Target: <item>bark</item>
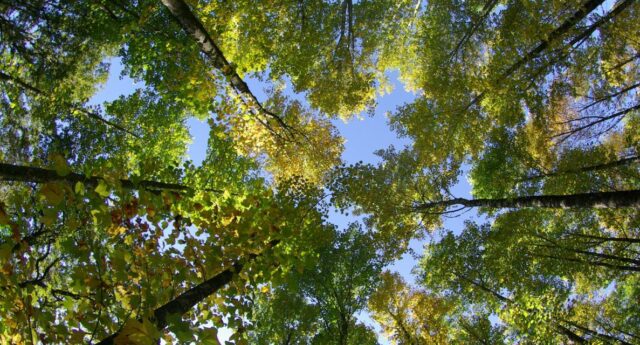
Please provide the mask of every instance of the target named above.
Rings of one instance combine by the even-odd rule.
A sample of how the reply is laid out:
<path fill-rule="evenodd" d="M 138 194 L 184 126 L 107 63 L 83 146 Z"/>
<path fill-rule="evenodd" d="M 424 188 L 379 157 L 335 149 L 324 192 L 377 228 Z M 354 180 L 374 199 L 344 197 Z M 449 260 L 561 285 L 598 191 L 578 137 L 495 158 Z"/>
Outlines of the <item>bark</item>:
<path fill-rule="evenodd" d="M 640 57 L 640 53 L 636 53 L 636 54 L 629 58 L 620 62 L 614 66 L 613 66 L 606 70 L 608 72 L 616 70 L 622 67 L 636 59 Z"/>
<path fill-rule="evenodd" d="M 281 117 L 265 109 L 251 91 L 246 83 L 237 73 L 234 67 L 231 65 L 206 29 L 183 0 L 161 0 L 164 5 L 184 30 L 191 35 L 193 39 L 197 42 L 201 50 L 210 60 L 213 66 L 221 72 L 228 80 L 232 86 L 247 102 L 254 112 L 275 120 L 282 128 L 289 129 L 289 126 L 285 124 Z M 265 121 L 259 121 L 264 125 L 271 129 Z"/>
<path fill-rule="evenodd" d="M 406 328 L 404 325 L 402 318 L 399 317 L 399 315 L 394 314 L 388 306 L 386 306 L 386 311 L 392 318 L 396 323 L 400 329 L 401 332 L 404 336 L 404 342 L 402 343 L 405 343 L 409 345 L 414 345 L 413 339 L 411 334 Z"/>
<path fill-rule="evenodd" d="M 620 3 L 611 11 L 596 21 L 576 36 L 567 44 L 555 50 L 556 56 L 545 63 L 543 67 L 538 68 L 537 73 L 525 79 L 529 79 L 531 81 L 527 87 L 522 90 L 523 93 L 538 85 L 539 77 L 548 73 L 548 68 L 554 65 L 571 54 L 576 49 L 598 28 L 602 25 L 608 22 L 623 11 L 627 7 L 632 4 L 634 0 L 625 0 Z"/>
<path fill-rule="evenodd" d="M 96 176 L 89 176 L 77 173 L 70 173 L 64 176 L 60 176 L 55 170 L 33 167 L 22 166 L 0 163 L 0 182 L 5 181 L 14 181 L 38 183 L 57 182 L 64 182 L 71 183 L 82 182 L 89 185 L 97 185 L 103 178 Z M 189 192 L 193 190 L 190 187 L 174 183 L 168 183 L 146 180 L 135 182 L 125 179 L 119 179 L 120 184 L 123 188 L 132 190 L 136 189 L 161 190 L 179 192 Z M 210 189 L 213 193 L 222 191 Z"/>
<path fill-rule="evenodd" d="M 80 112 L 86 116 L 95 120 L 103 123 L 108 126 L 116 129 L 131 135 L 135 137 L 140 138 L 138 135 L 130 131 L 122 126 L 110 121 L 95 113 L 87 110 L 80 106 L 75 105 L 71 103 L 67 103 L 66 106 Z M 9 81 L 19 86 L 24 89 L 28 90 L 38 95 L 44 95 L 45 92 L 34 86 L 16 77 L 11 76 L 7 74 L 0 70 L 0 80 L 4 80 Z"/>
<path fill-rule="evenodd" d="M 483 291 L 493 296 L 502 302 L 509 304 L 513 303 L 513 300 L 500 294 L 497 292 L 481 283 L 477 282 L 476 281 L 465 276 L 454 273 L 457 277 L 462 279 L 481 289 Z M 585 343 L 586 340 L 560 324 L 554 319 L 554 324 L 560 333 L 566 336 L 570 339 L 579 343 Z"/>
<path fill-rule="evenodd" d="M 483 284 L 471 279 L 464 275 L 458 274 L 454 272 L 453 274 L 457 277 L 468 282 L 486 292 L 490 294 L 499 300 L 503 302 L 514 302 L 510 299 L 502 295 L 488 287 Z"/>
<path fill-rule="evenodd" d="M 567 328 L 561 325 L 556 325 L 556 326 L 560 333 L 564 334 L 566 336 L 573 341 L 574 341 L 580 344 L 586 343 L 586 339 L 583 338 L 578 335 Z"/>
<path fill-rule="evenodd" d="M 574 174 L 604 170 L 617 167 L 626 165 L 640 160 L 640 156 L 633 156 L 631 157 L 625 158 L 618 160 L 605 163 L 582 167 L 574 169 L 562 170 L 544 174 L 535 175 L 519 180 L 518 182 L 530 181 L 550 177 L 557 176 L 567 174 Z"/>
<path fill-rule="evenodd" d="M 632 345 L 624 340 L 616 337 L 601 333 L 600 333 L 596 331 L 580 325 L 568 320 L 560 320 L 586 333 L 588 333 L 594 336 L 599 338 L 608 340 L 613 341 L 616 343 L 627 345 Z"/>
<path fill-rule="evenodd" d="M 416 211 L 426 211 L 432 208 L 447 207 L 458 205 L 465 207 L 511 208 L 617 208 L 621 208 L 625 207 L 634 208 L 640 208 L 640 190 L 628 190 L 623 191 L 584 193 L 568 195 L 551 195 L 531 196 L 497 199 L 470 199 L 458 198 L 436 202 L 425 203 L 419 204 L 413 208 Z"/>
<path fill-rule="evenodd" d="M 167 325 L 167 320 L 174 316 L 181 316 L 188 312 L 196 305 L 228 284 L 244 267 L 243 263 L 237 262 L 231 268 L 227 269 L 198 285 L 186 291 L 171 301 L 154 310 L 152 320 L 150 320 L 158 330 L 163 330 Z M 114 340 L 120 334 L 117 332 L 97 343 L 103 345 L 114 344 Z M 279 240 L 273 240 L 267 245 L 267 250 L 272 248 L 279 243 Z M 247 261 L 252 261 L 260 255 L 252 254 L 247 257 Z"/>
<path fill-rule="evenodd" d="M 640 268 L 640 260 L 633 259 L 619 256 L 615 255 L 600 253 L 583 250 L 562 246 L 556 244 L 554 245 L 535 245 L 533 246 L 555 249 L 565 250 L 579 254 L 581 254 L 598 258 L 605 260 L 614 260 L 627 263 L 636 265 Z"/>
<path fill-rule="evenodd" d="M 600 266 L 623 271 L 640 272 L 640 267 L 633 266 L 619 265 L 610 264 L 602 262 L 596 261 L 587 261 L 573 258 L 556 256 L 550 255 L 546 255 L 531 253 L 531 255 L 538 257 L 548 258 L 562 261 L 566 261 L 579 263 L 587 265 L 596 266 Z"/>

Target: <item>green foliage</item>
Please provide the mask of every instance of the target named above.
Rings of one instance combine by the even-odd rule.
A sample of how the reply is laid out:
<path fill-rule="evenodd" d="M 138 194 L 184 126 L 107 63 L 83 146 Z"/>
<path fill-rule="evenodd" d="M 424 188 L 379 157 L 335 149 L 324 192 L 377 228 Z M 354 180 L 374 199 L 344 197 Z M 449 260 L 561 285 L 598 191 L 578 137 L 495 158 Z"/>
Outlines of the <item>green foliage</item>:
<path fill-rule="evenodd" d="M 216 344 L 220 326 L 234 330 L 229 343 L 377 344 L 373 330 L 355 319 L 366 307 L 396 343 L 633 343 L 638 337 L 640 222 L 637 205 L 593 209 L 594 201 L 569 210 L 548 202 L 515 202 L 529 197 L 578 195 L 590 201 L 607 192 L 640 190 L 638 78 L 640 3 L 630 0 L 610 2 L 554 0 L 310 1 L 277 2 L 182 0 L 162 1 L 4 1 L 0 3 L 0 343 L 90 343 L 102 340 L 118 344 L 185 343 Z M 412 142 L 405 148 L 379 150 L 380 164 L 339 165 L 344 142 L 331 121 L 373 112 L 377 97 L 389 91 L 388 73 L 395 70 L 416 99 L 388 115 L 390 128 Z M 420 287 L 410 286 L 382 267 L 407 252 L 409 241 L 433 235 L 420 260 Z M 467 222 L 463 229 L 443 229 L 443 216 L 457 213 L 452 187 L 467 178 L 476 201 L 480 207 L 481 220 Z M 100 105 L 88 103 L 107 80 L 110 62 L 123 64 L 123 76 L 140 82 L 137 90 Z M 205 160 L 198 167 L 187 157 L 189 118 L 205 119 L 210 129 Z M 362 216 L 363 222 L 341 230 L 326 222 L 330 208 Z M 207 39 L 193 33 L 165 4 L 182 3 Z M 269 84 L 266 99 L 259 99 L 244 85 L 248 77 Z M 207 281 L 218 285 L 203 292 Z"/>

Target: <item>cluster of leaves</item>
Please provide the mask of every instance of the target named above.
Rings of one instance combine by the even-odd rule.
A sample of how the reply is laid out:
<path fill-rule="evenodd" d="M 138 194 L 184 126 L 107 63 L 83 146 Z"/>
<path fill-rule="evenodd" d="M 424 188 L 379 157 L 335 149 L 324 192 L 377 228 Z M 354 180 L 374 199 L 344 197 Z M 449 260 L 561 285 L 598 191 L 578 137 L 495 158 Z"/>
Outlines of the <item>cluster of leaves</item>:
<path fill-rule="evenodd" d="M 334 238 L 326 238 L 324 242 L 318 244 L 315 254 L 305 265 L 299 267 L 271 284 L 271 288 L 265 286 L 265 293 L 257 296 L 255 309 L 250 318 L 252 320 L 251 343 L 260 344 L 284 343 L 289 344 L 377 344 L 375 333 L 368 327 L 356 321 L 356 314 L 364 309 L 368 298 L 377 282 L 381 268 L 386 261 L 376 252 L 375 243 L 369 234 L 363 233 L 359 226 L 354 223 L 345 232 L 333 232 Z"/>
<path fill-rule="evenodd" d="M 638 138 L 638 57 L 637 24 L 638 2 L 622 0 L 609 5 L 601 1 L 442 1 L 427 3 L 408 39 L 413 49 L 405 52 L 408 66 L 400 69 L 403 80 L 420 93 L 414 102 L 401 106 L 390 117 L 390 124 L 398 134 L 411 138 L 412 145 L 401 150 L 380 151 L 381 164 L 358 164 L 338 169 L 331 184 L 337 206 L 367 215 L 367 222 L 381 237 L 393 239 L 396 254 L 406 249 L 409 239 L 421 237 L 425 231 L 435 232 L 435 238 L 424 250 L 419 283 L 431 294 L 449 304 L 444 321 L 452 330 L 443 342 L 468 342 L 597 343 L 637 343 L 639 331 L 634 309 L 640 249 Z M 396 281 L 386 285 L 404 299 L 381 298 L 374 311 L 396 343 L 419 343 L 420 329 L 404 332 L 419 317 L 410 301 L 416 293 Z M 480 222 L 469 222 L 463 229 L 442 229 L 442 217 L 455 215 L 470 207 L 480 207 Z M 475 200 L 457 198 L 450 191 L 465 171 Z"/>
<path fill-rule="evenodd" d="M 149 344 L 161 337 L 167 341 L 217 343 L 216 328 L 223 326 L 240 329 L 250 304 L 247 295 L 312 256 L 313 240 L 327 236 L 321 193 L 314 185 L 321 183 L 324 175 L 338 160 L 342 145 L 329 121 L 276 93 L 264 104 L 282 115 L 283 127 L 277 129 L 275 117 L 265 122 L 265 114 L 255 114 L 256 104 L 246 104 L 231 87 L 225 70 L 219 71 L 159 1 L 123 2 L 7 1 L 0 4 L 1 45 L 0 62 L 2 143 L 0 150 L 2 184 L 0 191 L 0 304 L 0 343 L 83 343 L 87 342 Z M 144 86 L 101 106 L 89 106 L 89 101 L 107 77 L 109 66 L 105 61 L 120 61 L 126 74 Z M 190 140 L 186 120 L 191 117 L 208 120 L 210 133 L 206 158 L 198 167 L 186 159 L 186 150 Z M 274 175 L 277 184 L 269 185 L 262 176 L 264 167 Z M 203 295 L 192 292 L 204 286 L 216 286 Z M 242 343 L 247 335 L 238 335 L 235 343 Z"/>
<path fill-rule="evenodd" d="M 638 67 L 640 26 L 638 1 L 501 0 L 363 1 L 234 2 L 198 0 L 126 1 L 0 1 L 0 250 L 0 341 L 4 343 L 92 343 L 151 344 L 159 340 L 216 344 L 218 327 L 233 328 L 232 343 L 376 344 L 375 335 L 354 316 L 366 306 L 395 343 L 632 343 L 639 338 L 638 288 L 640 220 Z M 418 97 L 390 115 L 390 127 L 413 142 L 409 148 L 380 150 L 381 163 L 337 167 L 343 143 L 329 119 L 347 119 L 374 106 L 377 95 L 388 91 L 387 72 L 397 68 L 407 88 L 415 91 Z M 395 274 L 380 272 L 385 264 L 405 253 L 409 241 L 435 231 L 437 238 L 424 249 L 420 277 L 423 289 L 411 288 Z M 117 61 L 141 87 L 99 107 L 88 102 L 107 78 L 109 61 Z M 186 119 L 206 119 L 210 129 L 206 158 L 198 167 L 188 160 L 186 150 L 190 140 Z M 327 222 L 326 192 L 331 192 L 331 206 L 364 215 L 365 230 L 355 225 L 341 232 Z M 442 216 L 478 206 L 485 217 L 454 232 L 442 229 Z M 250 76 L 275 84 L 261 103 L 243 80 Z M 455 198 L 450 191 L 466 170 L 475 200 Z M 307 105 L 284 91 L 286 84 L 306 96 Z"/>

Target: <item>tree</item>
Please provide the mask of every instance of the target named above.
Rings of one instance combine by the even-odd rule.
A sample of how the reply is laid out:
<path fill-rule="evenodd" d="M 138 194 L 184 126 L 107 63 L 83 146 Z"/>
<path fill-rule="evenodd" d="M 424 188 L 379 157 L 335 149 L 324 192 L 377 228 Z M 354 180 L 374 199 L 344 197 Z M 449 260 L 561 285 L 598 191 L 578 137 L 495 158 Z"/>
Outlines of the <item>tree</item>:
<path fill-rule="evenodd" d="M 590 298 L 614 281 L 624 286 L 634 279 L 634 264 L 627 261 L 626 256 L 633 256 L 634 250 L 627 246 L 606 242 L 591 242 L 579 240 L 581 231 L 599 231 L 596 224 L 586 221 L 584 215 L 566 214 L 561 218 L 548 211 L 521 210 L 499 216 L 492 226 L 468 223 L 462 235 L 456 236 L 449 232 L 441 240 L 428 248 L 423 263 L 423 276 L 428 287 L 438 290 L 446 289 L 463 301 L 466 311 L 473 305 L 478 304 L 499 316 L 513 337 L 538 341 L 556 339 L 559 335 L 575 342 L 585 342 L 591 339 L 606 339 L 621 343 L 633 343 L 628 334 L 614 330 L 630 327 L 624 321 L 603 331 L 599 326 L 594 326 L 594 313 L 603 313 L 603 308 Z M 604 304 L 613 302 L 614 295 L 599 296 Z M 607 318 L 609 323 L 620 322 Z M 590 313 L 583 313 L 583 309 L 590 309 Z"/>
<path fill-rule="evenodd" d="M 259 294 L 257 306 L 257 311 L 266 310 L 268 312 L 254 317 L 253 342 L 260 343 L 299 344 L 378 344 L 373 331 L 356 321 L 356 314 L 365 308 L 368 298 L 376 286 L 378 275 L 385 261 L 377 254 L 371 237 L 360 229 L 357 224 L 353 224 L 343 232 L 336 232 L 317 246 L 316 252 L 307 263 L 290 272 L 281 283 L 273 286 L 273 297 L 269 294 Z M 298 308 L 282 310 L 286 306 L 295 306 Z M 270 310 L 282 311 L 276 315 Z"/>
<path fill-rule="evenodd" d="M 464 207 L 510 208 L 540 207 L 551 208 L 621 208 L 625 207 L 640 208 L 640 191 L 636 190 L 629 191 L 620 191 L 576 194 L 570 195 L 553 195 L 527 196 L 505 199 L 477 199 L 471 200 L 462 198 L 458 198 L 437 202 L 418 204 L 414 209 L 425 211 L 433 208 L 460 205 Z"/>
<path fill-rule="evenodd" d="M 67 166 L 57 166 L 58 171 L 30 168 L 22 179 L 42 185 L 36 198 L 24 201 L 32 204 L 26 207 L 16 202 L 3 207 L 3 236 L 2 289 L 7 297 L 2 303 L 18 303 L 19 308 L 4 307 L 3 319 L 25 320 L 25 323 L 7 323 L 3 329 L 5 339 L 19 342 L 30 336 L 41 341 L 61 341 L 70 336 L 73 342 L 88 338 L 102 338 L 111 333 L 103 342 L 123 341 L 122 336 L 135 343 L 146 343 L 160 336 L 159 330 L 167 327 L 183 341 L 195 337 L 202 340 L 208 337 L 205 329 L 198 333 L 184 332 L 190 326 L 181 322 L 182 316 L 197 305 L 207 310 L 207 303 L 212 297 L 225 299 L 238 294 L 244 284 L 258 284 L 253 274 L 266 276 L 270 274 L 280 235 L 289 231 L 300 231 L 303 223 L 308 222 L 313 227 L 320 223 L 319 213 L 310 212 L 309 205 L 316 205 L 318 200 L 306 203 L 309 193 L 276 197 L 269 193 L 240 195 L 228 190 L 198 190 L 184 185 L 147 181 L 117 180 L 87 176 L 70 172 Z M 70 326 L 51 334 L 44 332 L 63 320 Z M 291 227 L 278 225 L 274 217 L 285 216 Z M 242 307 L 230 305 L 222 312 L 219 305 L 215 308 L 224 315 Z M 202 231 L 188 230 L 194 226 L 208 229 L 208 236 L 203 238 Z M 195 314 L 191 322 L 198 324 L 206 314 Z M 21 226 L 31 230 L 25 238 L 17 231 Z M 300 209 L 300 221 L 294 221 L 292 209 Z M 234 280 L 245 281 L 234 289 L 227 285 Z M 242 268 L 250 264 L 252 275 L 247 274 Z M 23 333 L 23 324 L 28 324 L 29 333 Z M 16 207 L 22 207 L 20 213 L 15 213 Z M 22 259 L 27 265 L 17 265 Z M 279 265 L 288 265 L 280 260 Z"/>
<path fill-rule="evenodd" d="M 0 340 L 7 343 L 158 342 L 217 343 L 216 329 L 225 326 L 235 331 L 230 342 L 376 343 L 371 329 L 357 322 L 355 314 L 367 305 L 399 342 L 481 343 L 504 342 L 633 342 L 637 340 L 639 191 L 638 16 L 640 5 L 634 0 L 531 1 L 468 0 L 396 1 L 311 0 L 283 2 L 185 0 L 94 1 L 0 1 L 0 321 Z M 411 141 L 406 147 L 380 150 L 380 164 L 339 165 L 343 142 L 331 121 L 374 110 L 376 98 L 389 90 L 388 73 L 395 69 L 416 98 L 388 115 L 391 128 Z M 438 233 L 423 255 L 421 287 L 411 288 L 391 274 L 379 275 L 384 265 L 407 251 L 410 240 Z M 108 77 L 109 64 L 121 65 L 123 75 L 138 82 L 137 90 L 97 106 L 90 101 Z M 206 119 L 210 129 L 206 159 L 197 166 L 187 156 L 189 118 Z M 443 218 L 475 206 L 483 217 L 481 224 L 470 222 L 458 235 L 442 230 Z M 330 206 L 362 216 L 363 223 L 339 231 L 325 221 Z M 474 199 L 456 198 L 450 190 L 467 173 Z M 269 84 L 263 98 L 247 81 Z M 283 314 L 280 304 L 300 309 Z M 368 303 L 380 279 L 383 284 Z"/>
<path fill-rule="evenodd" d="M 408 286 L 398 274 L 385 271 L 382 275 L 382 283 L 370 299 L 369 306 L 375 320 L 382 325 L 384 331 L 395 344 L 446 344 L 449 337 L 449 330 L 444 318 L 450 307 L 444 299 L 431 295 L 424 291 L 415 290 Z"/>

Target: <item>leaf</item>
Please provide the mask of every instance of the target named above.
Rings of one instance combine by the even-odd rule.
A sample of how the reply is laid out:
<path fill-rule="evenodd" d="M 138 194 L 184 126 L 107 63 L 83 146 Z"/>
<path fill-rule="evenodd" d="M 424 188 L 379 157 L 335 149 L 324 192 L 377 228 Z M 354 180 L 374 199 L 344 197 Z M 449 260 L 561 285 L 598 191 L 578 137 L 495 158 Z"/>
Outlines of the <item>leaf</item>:
<path fill-rule="evenodd" d="M 63 156 L 59 154 L 53 154 L 51 157 L 52 162 L 53 160 L 53 165 L 54 169 L 59 176 L 66 176 L 71 173 L 71 170 Z"/>
<path fill-rule="evenodd" d="M 206 328 L 199 331 L 199 338 L 198 336 L 199 343 L 206 345 L 220 345 L 220 343 L 217 337 L 217 329 L 215 328 Z"/>
<path fill-rule="evenodd" d="M 9 218 L 4 208 L 4 206 L 1 202 L 0 204 L 0 225 L 4 225 L 9 224 Z"/>
<path fill-rule="evenodd" d="M 102 197 L 108 197 L 110 194 L 109 188 L 105 181 L 104 180 L 100 180 L 97 186 L 94 190 L 97 193 Z"/>
<path fill-rule="evenodd" d="M 64 190 L 60 184 L 56 183 L 46 183 L 39 192 L 42 194 L 49 204 L 55 206 L 61 203 L 64 199 Z"/>
<path fill-rule="evenodd" d="M 113 225 L 107 229 L 107 232 L 110 236 L 115 237 L 120 235 L 126 232 L 126 228 L 119 226 Z"/>
<path fill-rule="evenodd" d="M 132 318 L 127 321 L 118 335 L 114 340 L 115 345 L 152 345 L 156 343 L 158 338 L 160 338 L 161 334 L 149 320 L 145 318 L 142 323 Z"/>
<path fill-rule="evenodd" d="M 5 263 L 8 262 L 11 257 L 12 250 L 13 246 L 11 243 L 3 243 L 0 247 L 0 267 L 4 266 Z"/>
<path fill-rule="evenodd" d="M 79 195 L 84 195 L 86 191 L 84 184 L 81 182 L 79 181 L 75 183 L 74 189 L 75 193 Z"/>

